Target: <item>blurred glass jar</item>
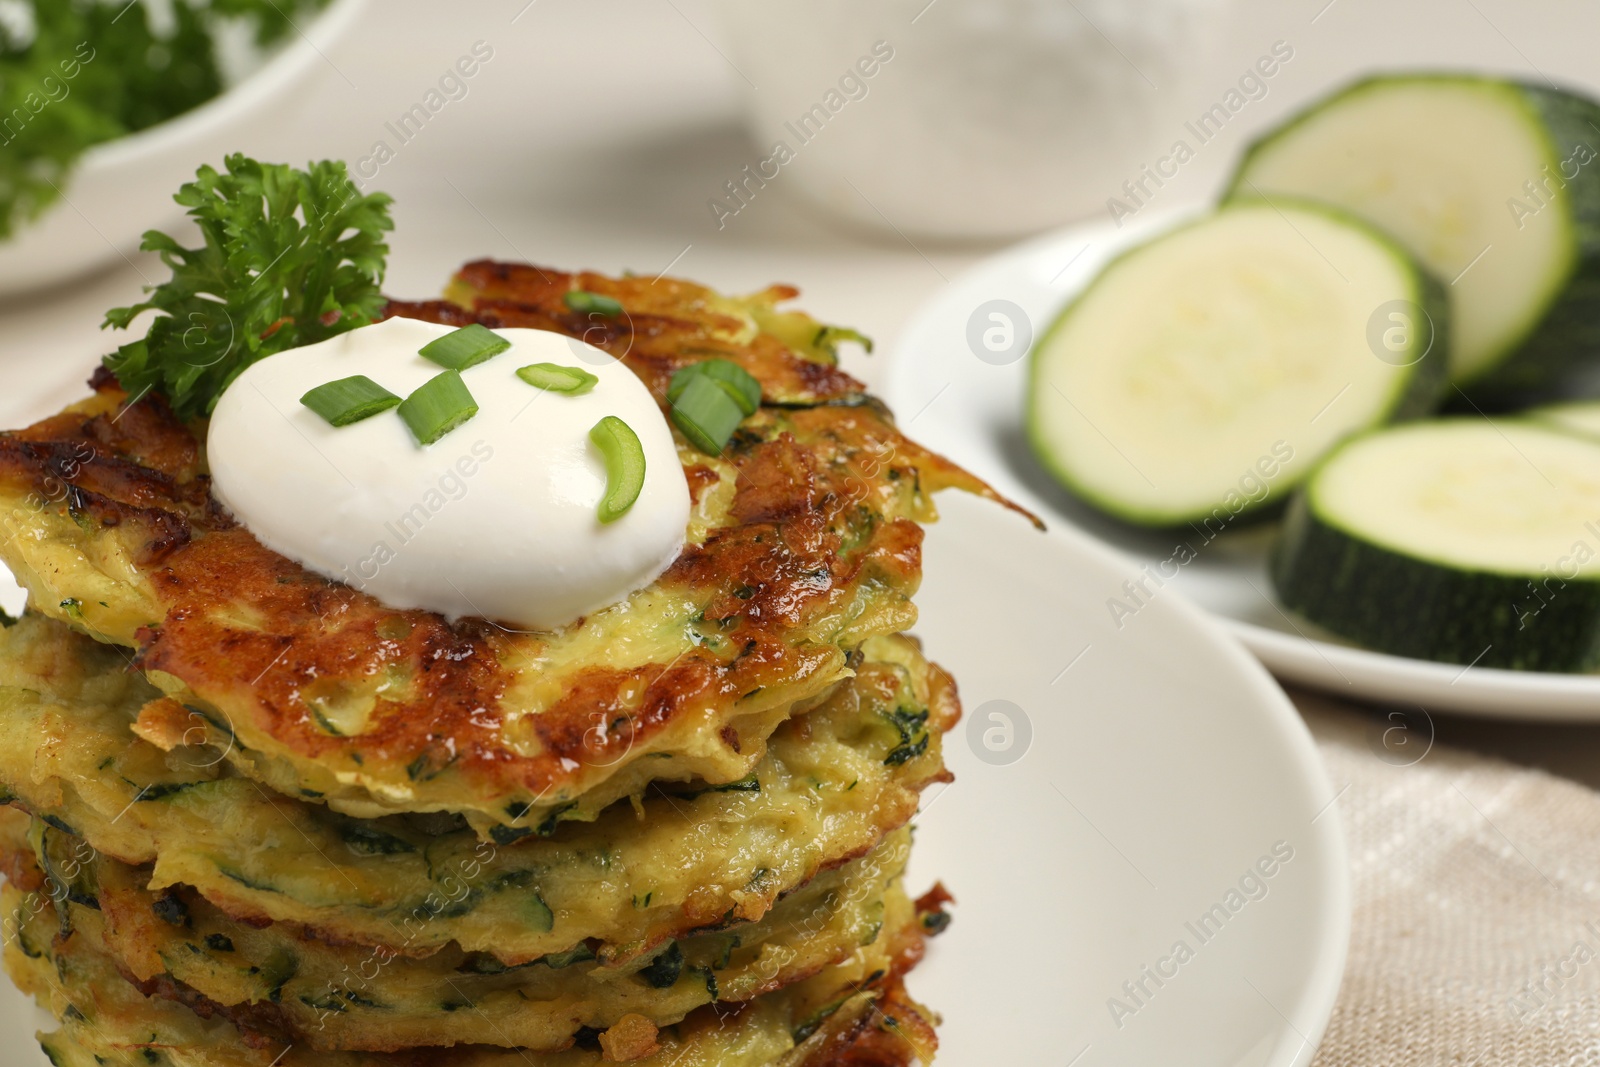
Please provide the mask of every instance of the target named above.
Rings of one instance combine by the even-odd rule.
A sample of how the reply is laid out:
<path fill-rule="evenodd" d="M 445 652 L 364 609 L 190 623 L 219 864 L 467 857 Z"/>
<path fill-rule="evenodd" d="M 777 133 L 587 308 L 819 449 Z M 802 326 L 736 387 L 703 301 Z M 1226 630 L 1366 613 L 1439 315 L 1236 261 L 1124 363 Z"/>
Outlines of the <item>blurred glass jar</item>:
<path fill-rule="evenodd" d="M 761 179 L 787 182 L 837 215 L 869 226 L 947 238 L 992 238 L 1025 234 L 1102 211 L 1128 178 L 1172 144 L 1179 104 L 1191 96 L 1196 77 L 1205 72 L 1230 0 L 816 0 L 714 0 L 745 89 L 747 120 L 762 159 L 749 170 Z"/>

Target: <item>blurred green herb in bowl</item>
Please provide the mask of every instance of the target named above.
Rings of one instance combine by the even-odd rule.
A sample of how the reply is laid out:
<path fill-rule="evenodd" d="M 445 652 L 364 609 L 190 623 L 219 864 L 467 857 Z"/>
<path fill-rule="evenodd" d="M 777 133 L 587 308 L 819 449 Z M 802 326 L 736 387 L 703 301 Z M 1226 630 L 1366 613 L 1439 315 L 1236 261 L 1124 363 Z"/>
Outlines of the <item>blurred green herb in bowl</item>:
<path fill-rule="evenodd" d="M 174 0 L 159 4 L 146 0 L 0 0 L 0 240 L 7 239 L 57 200 L 75 162 L 89 148 L 159 124 L 202 105 L 224 92 L 223 37 L 243 35 L 264 50 L 297 30 L 297 19 L 320 11 L 330 0 Z"/>

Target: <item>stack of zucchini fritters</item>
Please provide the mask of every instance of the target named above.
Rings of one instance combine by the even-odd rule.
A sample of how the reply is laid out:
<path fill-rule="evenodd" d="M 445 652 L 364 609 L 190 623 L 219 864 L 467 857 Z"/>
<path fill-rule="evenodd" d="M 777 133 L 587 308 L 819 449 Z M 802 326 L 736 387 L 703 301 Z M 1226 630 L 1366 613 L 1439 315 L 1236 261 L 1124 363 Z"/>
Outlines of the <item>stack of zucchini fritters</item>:
<path fill-rule="evenodd" d="M 945 920 L 939 890 L 914 903 L 900 884 L 919 790 L 946 778 L 939 741 L 960 714 L 952 683 L 907 637 L 931 492 L 950 484 L 992 496 L 984 485 L 899 435 L 886 411 L 833 365 L 834 330 L 775 306 L 787 288 L 734 300 L 691 285 L 476 262 L 459 272 L 444 302 L 390 305 L 389 315 L 564 331 L 616 354 L 662 399 L 673 371 L 703 358 L 732 359 L 761 380 L 764 403 L 717 458 L 679 444 L 694 503 L 687 548 L 657 583 L 556 632 L 514 632 L 488 621 L 395 610 L 267 550 L 212 501 L 205 473 L 203 425 L 181 425 L 155 395 L 133 403 L 102 373 L 91 398 L 28 429 L 0 436 L 0 553 L 30 592 L 29 613 L 0 634 L 0 851 L 5 859 L 6 966 L 63 1024 L 41 1042 L 61 1067 L 515 1065 L 898 1065 L 932 1058 L 934 1017 L 907 998 L 900 980 Z M 573 289 L 614 297 L 624 315 L 579 314 L 562 298 Z"/>

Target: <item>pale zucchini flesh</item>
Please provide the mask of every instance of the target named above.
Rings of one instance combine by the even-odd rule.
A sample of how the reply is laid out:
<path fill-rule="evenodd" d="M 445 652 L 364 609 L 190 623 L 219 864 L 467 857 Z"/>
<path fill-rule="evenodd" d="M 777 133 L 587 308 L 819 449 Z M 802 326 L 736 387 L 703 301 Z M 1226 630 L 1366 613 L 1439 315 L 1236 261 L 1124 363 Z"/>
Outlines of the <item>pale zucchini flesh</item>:
<path fill-rule="evenodd" d="M 1469 417 L 1412 424 L 1357 438 L 1329 457 L 1292 503 L 1273 563 L 1273 579 L 1283 604 L 1329 631 L 1380 651 L 1416 658 L 1523 670 L 1586 671 L 1600 667 L 1600 442 L 1524 420 L 1491 421 Z"/>
<path fill-rule="evenodd" d="M 1030 441 L 1040 460 L 1070 491 L 1119 518 L 1148 526 L 1226 525 L 1239 515 L 1276 505 L 1330 447 L 1350 433 L 1426 412 L 1437 401 L 1449 324 L 1440 285 L 1395 244 L 1364 224 L 1316 206 L 1256 203 L 1236 204 L 1121 255 L 1064 311 L 1033 352 L 1027 418 Z M 1380 358 L 1369 336 L 1375 312 L 1394 305 L 1420 321 Z"/>
<path fill-rule="evenodd" d="M 1591 437 L 1600 438 L 1600 401 L 1575 401 L 1550 405 L 1529 411 L 1529 417 L 1557 428 Z"/>
<path fill-rule="evenodd" d="M 1231 184 L 1229 198 L 1290 196 L 1321 200 L 1366 218 L 1404 243 L 1450 286 L 1453 308 L 1452 379 L 1480 402 L 1543 389 L 1575 363 L 1600 353 L 1600 186 L 1600 105 L 1574 94 L 1486 77 L 1424 74 L 1374 77 L 1313 106 L 1250 147 Z"/>

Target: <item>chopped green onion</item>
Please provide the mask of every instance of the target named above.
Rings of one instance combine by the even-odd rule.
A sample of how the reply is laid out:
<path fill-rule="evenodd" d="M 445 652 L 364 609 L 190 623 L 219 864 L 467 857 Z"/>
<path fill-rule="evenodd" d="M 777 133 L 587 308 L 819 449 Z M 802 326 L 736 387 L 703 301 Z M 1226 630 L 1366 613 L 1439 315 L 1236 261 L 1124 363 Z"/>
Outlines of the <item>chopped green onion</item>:
<path fill-rule="evenodd" d="M 452 369 L 440 372 L 413 392 L 398 406 L 397 411 L 420 445 L 430 445 L 473 417 L 480 409 L 457 371 Z"/>
<path fill-rule="evenodd" d="M 511 342 L 479 324 L 474 323 L 436 339 L 421 348 L 418 354 L 445 368 L 460 371 L 481 363 L 510 348 Z"/>
<path fill-rule="evenodd" d="M 315 387 L 301 397 L 301 402 L 333 426 L 340 427 L 352 424 L 392 408 L 401 403 L 402 399 L 364 375 L 354 375 Z"/>
<path fill-rule="evenodd" d="M 670 403 L 675 403 L 694 376 L 703 375 L 729 387 L 730 394 L 739 405 L 744 415 L 752 415 L 759 408 L 761 397 L 761 385 L 756 379 L 736 363 L 722 359 L 709 359 L 686 366 L 675 373 L 669 384 L 666 397 Z"/>
<path fill-rule="evenodd" d="M 543 390 L 575 396 L 587 393 L 598 383 L 598 377 L 579 368 L 546 362 L 521 367 L 516 372 L 517 376 L 530 385 Z"/>
<path fill-rule="evenodd" d="M 692 376 L 671 408 L 672 421 L 696 448 L 709 455 L 718 456 L 745 415 L 731 387 L 707 375 L 701 374 Z"/>
<path fill-rule="evenodd" d="M 646 461 L 642 445 L 634 431 L 622 420 L 614 416 L 605 416 L 590 430 L 589 437 L 599 450 L 605 463 L 607 480 L 606 491 L 597 509 L 598 520 L 604 524 L 613 522 L 626 513 L 636 501 L 644 484 Z"/>
<path fill-rule="evenodd" d="M 573 290 L 564 294 L 564 303 L 570 310 L 585 314 L 594 313 L 609 317 L 615 317 L 623 314 L 623 307 L 617 300 L 611 297 L 580 290 Z"/>

